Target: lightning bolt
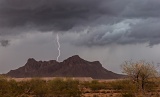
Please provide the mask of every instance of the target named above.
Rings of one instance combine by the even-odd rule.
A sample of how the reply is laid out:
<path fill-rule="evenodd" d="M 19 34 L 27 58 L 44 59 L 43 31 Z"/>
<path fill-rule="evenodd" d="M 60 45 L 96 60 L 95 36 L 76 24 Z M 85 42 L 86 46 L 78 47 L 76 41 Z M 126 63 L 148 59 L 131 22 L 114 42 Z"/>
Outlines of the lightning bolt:
<path fill-rule="evenodd" d="M 59 61 L 59 58 L 61 54 L 60 47 L 59 36 L 57 32 L 57 38 L 56 36 L 58 47 L 58 52 L 57 61 Z"/>

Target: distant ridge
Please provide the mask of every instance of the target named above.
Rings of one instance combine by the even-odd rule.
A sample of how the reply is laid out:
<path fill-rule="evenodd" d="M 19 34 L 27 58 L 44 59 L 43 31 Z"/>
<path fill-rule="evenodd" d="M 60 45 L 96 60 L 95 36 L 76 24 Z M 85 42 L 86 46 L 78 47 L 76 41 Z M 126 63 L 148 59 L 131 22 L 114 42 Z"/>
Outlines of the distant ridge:
<path fill-rule="evenodd" d="M 44 61 L 36 61 L 35 59 L 31 58 L 28 59 L 27 63 L 23 66 L 15 70 L 13 70 L 9 71 L 6 75 L 12 77 L 20 78 L 29 77 L 92 77 L 94 79 L 113 79 L 122 78 L 123 76 L 124 75 L 117 74 L 110 71 L 109 71 L 103 67 L 102 68 L 102 64 L 98 61 L 90 62 L 85 60 L 81 58 L 77 55 L 73 55 L 75 56 L 70 57 L 62 62 L 57 62 L 56 60 Z"/>

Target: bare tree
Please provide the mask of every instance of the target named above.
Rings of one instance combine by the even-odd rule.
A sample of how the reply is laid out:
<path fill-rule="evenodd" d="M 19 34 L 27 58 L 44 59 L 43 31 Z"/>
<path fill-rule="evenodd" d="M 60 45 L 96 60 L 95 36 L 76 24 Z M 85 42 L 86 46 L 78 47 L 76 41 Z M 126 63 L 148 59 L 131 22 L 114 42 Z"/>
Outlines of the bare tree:
<path fill-rule="evenodd" d="M 149 78 L 155 77 L 157 76 L 157 72 L 155 67 L 154 67 L 153 63 L 151 63 L 143 61 L 134 62 L 130 61 L 126 61 L 126 62 L 123 63 L 125 64 L 122 64 L 123 73 L 126 73 L 131 80 L 135 83 L 136 83 L 138 91 L 140 88 L 143 92 L 145 88 L 145 86 Z"/>

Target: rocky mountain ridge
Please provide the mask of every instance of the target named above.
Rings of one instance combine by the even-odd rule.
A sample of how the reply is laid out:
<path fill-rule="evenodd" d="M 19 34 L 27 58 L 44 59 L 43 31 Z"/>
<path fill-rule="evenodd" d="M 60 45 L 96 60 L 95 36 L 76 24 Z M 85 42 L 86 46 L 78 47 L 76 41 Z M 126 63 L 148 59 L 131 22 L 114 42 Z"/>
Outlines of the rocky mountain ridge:
<path fill-rule="evenodd" d="M 123 77 L 123 75 L 117 74 L 112 72 L 108 70 L 101 66 L 103 65 L 98 61 L 90 62 L 85 60 L 81 58 L 77 55 L 73 55 L 75 56 L 70 57 L 62 62 L 57 62 L 56 60 L 44 61 L 36 61 L 35 59 L 31 58 L 28 59 L 27 63 L 23 66 L 15 70 L 13 70 L 9 71 L 6 75 L 13 77 L 19 78 L 30 77 L 92 77 L 94 79 L 115 79 Z"/>

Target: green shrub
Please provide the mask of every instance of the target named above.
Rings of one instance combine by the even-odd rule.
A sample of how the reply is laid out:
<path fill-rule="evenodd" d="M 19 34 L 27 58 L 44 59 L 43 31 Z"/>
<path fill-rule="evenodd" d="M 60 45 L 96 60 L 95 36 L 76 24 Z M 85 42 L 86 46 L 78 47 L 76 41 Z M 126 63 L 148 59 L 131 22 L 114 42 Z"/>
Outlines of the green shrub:
<path fill-rule="evenodd" d="M 6 79 L 0 78 L 0 97 L 5 97 L 9 94 L 9 90 L 10 88 L 8 83 Z"/>
<path fill-rule="evenodd" d="M 1 78 L 0 81 L 0 97 L 17 97 L 19 95 L 23 94 L 23 90 L 22 92 L 21 89 L 18 85 L 17 82 L 13 80 L 9 80 L 9 81 L 6 79 Z"/>
<path fill-rule="evenodd" d="M 81 96 L 81 92 L 79 88 L 79 81 L 69 80 L 69 79 L 65 81 L 56 79 L 57 80 L 54 80 L 47 82 L 43 80 L 39 79 L 33 79 L 29 81 L 23 81 L 17 82 L 13 80 L 6 81 L 8 80 L 4 78 L 0 78 L 0 97 L 26 97 L 30 96 L 39 97 L 54 97 L 58 96 L 67 97 L 79 97 Z"/>
<path fill-rule="evenodd" d="M 45 97 L 46 94 L 47 96 L 48 91 L 47 84 L 46 86 L 46 81 L 42 80 L 37 78 L 38 79 L 33 79 L 29 81 L 29 86 L 31 87 L 29 87 L 31 90 L 32 94 L 37 96 L 38 97 Z"/>
<path fill-rule="evenodd" d="M 45 97 L 47 95 L 48 91 L 47 86 L 45 81 L 40 79 L 33 79 L 29 81 L 24 81 L 16 82 L 17 84 L 17 88 L 12 85 L 12 89 L 13 89 L 19 93 L 17 94 L 21 97 L 21 96 L 28 97 L 29 95 L 33 95 L 37 97 Z"/>
<path fill-rule="evenodd" d="M 12 97 L 17 97 L 19 95 L 23 94 L 24 92 L 15 80 L 10 80 L 7 82 L 9 86 L 9 92 L 11 96 L 12 94 Z"/>
<path fill-rule="evenodd" d="M 47 84 L 51 87 L 49 88 L 50 90 L 50 94 L 51 92 L 54 96 L 59 97 L 59 96 L 64 97 L 80 97 L 81 96 L 81 92 L 79 88 L 79 81 L 71 80 L 69 79 L 65 81 L 61 79 L 56 79 L 51 81 Z"/>

